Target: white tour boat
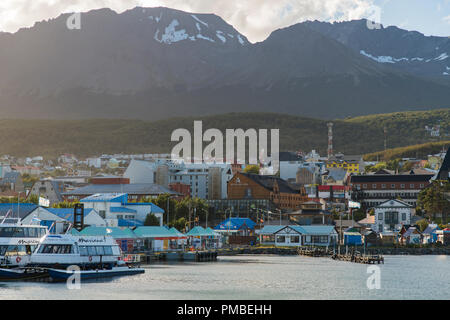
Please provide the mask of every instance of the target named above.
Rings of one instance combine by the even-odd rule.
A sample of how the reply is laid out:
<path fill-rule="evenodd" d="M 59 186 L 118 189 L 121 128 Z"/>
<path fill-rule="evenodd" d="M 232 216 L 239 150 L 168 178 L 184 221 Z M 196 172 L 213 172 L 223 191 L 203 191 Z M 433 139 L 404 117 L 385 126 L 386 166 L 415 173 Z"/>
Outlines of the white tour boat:
<path fill-rule="evenodd" d="M 66 234 L 56 235 L 49 234 L 42 238 L 37 248 L 31 256 L 31 260 L 29 266 L 34 267 L 41 267 L 62 269 L 74 265 L 78 266 L 82 269 L 87 270 L 102 267 L 111 268 L 115 266 L 119 263 L 121 255 L 121 251 L 119 246 L 113 238 L 109 236 L 82 236 Z"/>
<path fill-rule="evenodd" d="M 31 255 L 39 244 L 41 239 L 47 235 L 48 231 L 46 227 L 38 225 L 22 225 L 18 223 L 0 223 L 0 267 L 5 268 L 20 267 L 25 266 L 30 263 Z"/>

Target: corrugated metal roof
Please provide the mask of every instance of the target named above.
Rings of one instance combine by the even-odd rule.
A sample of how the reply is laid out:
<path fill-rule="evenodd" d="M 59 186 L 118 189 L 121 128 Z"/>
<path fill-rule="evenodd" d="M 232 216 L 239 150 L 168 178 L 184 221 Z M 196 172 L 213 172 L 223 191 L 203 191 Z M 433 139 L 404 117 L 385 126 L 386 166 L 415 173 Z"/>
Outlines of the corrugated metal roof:
<path fill-rule="evenodd" d="M 16 203 L 0 203 L 0 216 L 5 216 L 10 209 L 13 212 L 7 217 L 10 218 L 15 218 L 19 217 L 21 219 L 25 218 L 27 216 L 37 208 L 38 208 L 38 206 L 34 204 L 28 203 L 20 203 L 19 205 Z"/>
<path fill-rule="evenodd" d="M 164 237 L 168 238 L 170 237 L 174 237 L 174 234 L 164 227 L 156 226 L 142 226 L 140 227 L 139 227 L 134 230 L 134 234 L 138 237 L 139 237 L 159 238 Z"/>
<path fill-rule="evenodd" d="M 103 185 L 93 184 L 78 188 L 74 190 L 63 193 L 65 195 L 90 195 L 100 193 L 124 193 L 136 195 L 156 195 L 165 194 L 180 195 L 180 194 L 160 185 L 151 183 L 138 183 L 134 184 L 111 184 Z"/>
<path fill-rule="evenodd" d="M 74 217 L 73 218 L 74 213 L 74 209 L 72 208 L 45 208 L 46 210 L 55 215 L 59 217 L 68 221 L 73 221 Z M 84 211 L 84 215 L 86 216 L 94 209 L 90 208 L 85 208 Z"/>
<path fill-rule="evenodd" d="M 213 229 L 218 230 L 238 230 L 243 228 L 254 229 L 255 225 L 255 222 L 248 218 L 228 218 L 222 222 Z"/>
<path fill-rule="evenodd" d="M 108 235 L 111 236 L 116 239 L 125 239 L 136 238 L 136 235 L 129 229 L 122 229 L 118 227 L 98 227 L 90 226 L 83 229 L 80 233 L 80 235 L 93 236 L 104 236 Z"/>
<path fill-rule="evenodd" d="M 135 206 L 146 205 L 150 205 L 151 207 L 151 212 L 154 213 L 164 213 L 164 210 L 158 206 L 152 203 L 142 203 L 136 202 L 138 203 L 127 203 L 124 205 L 129 206 Z"/>
<path fill-rule="evenodd" d="M 197 226 L 193 228 L 185 235 L 190 236 L 208 236 L 215 235 L 215 234 L 208 231 L 202 227 L 201 226 Z"/>
<path fill-rule="evenodd" d="M 139 221 L 140 220 L 122 219 L 118 219 L 118 226 L 121 227 L 136 227 L 143 226 L 143 222 Z"/>
<path fill-rule="evenodd" d="M 124 207 L 110 207 L 110 212 L 117 213 L 137 213 L 137 211 L 135 210 Z"/>
<path fill-rule="evenodd" d="M 273 234 L 277 232 L 283 228 L 287 226 L 283 225 L 266 225 L 260 230 L 259 234 Z"/>
<path fill-rule="evenodd" d="M 179 231 L 174 227 L 173 227 L 169 229 L 170 232 L 174 234 L 174 235 L 180 237 L 180 238 L 187 237 L 184 234 Z"/>
<path fill-rule="evenodd" d="M 97 193 L 90 196 L 84 198 L 79 201 L 82 202 L 119 202 L 123 203 L 127 202 L 128 194 L 124 193 Z"/>

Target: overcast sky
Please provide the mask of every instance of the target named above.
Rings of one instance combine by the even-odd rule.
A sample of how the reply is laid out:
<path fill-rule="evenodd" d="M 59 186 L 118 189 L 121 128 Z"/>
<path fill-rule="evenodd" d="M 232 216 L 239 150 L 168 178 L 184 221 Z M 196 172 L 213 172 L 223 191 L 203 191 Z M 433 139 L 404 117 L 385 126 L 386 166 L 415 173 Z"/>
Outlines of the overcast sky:
<path fill-rule="evenodd" d="M 273 30 L 307 20 L 339 21 L 363 18 L 378 19 L 385 25 L 396 25 L 407 30 L 416 30 L 428 35 L 450 36 L 450 0 L 0 0 L 0 31 L 15 32 L 20 28 L 32 26 L 34 22 L 57 17 L 60 13 L 73 12 L 81 12 L 104 7 L 108 7 L 119 12 L 138 6 L 147 7 L 164 6 L 197 13 L 214 13 L 220 16 L 253 42 L 264 40 Z"/>

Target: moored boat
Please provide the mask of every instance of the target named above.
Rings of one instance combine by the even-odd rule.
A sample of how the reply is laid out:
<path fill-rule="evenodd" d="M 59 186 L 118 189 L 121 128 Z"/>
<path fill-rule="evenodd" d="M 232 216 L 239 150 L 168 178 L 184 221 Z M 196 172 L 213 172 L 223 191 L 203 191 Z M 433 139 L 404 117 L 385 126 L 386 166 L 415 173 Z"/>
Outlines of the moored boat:
<path fill-rule="evenodd" d="M 40 242 L 40 241 L 48 232 L 46 226 L 34 225 L 22 225 L 18 223 L 0 223 L 0 267 L 7 268 L 23 267 L 30 263 L 31 255 Z"/>
<path fill-rule="evenodd" d="M 40 242 L 38 246 L 31 256 L 29 266 L 36 267 L 41 267 L 59 269 L 64 269 L 70 266 L 77 266 L 84 270 L 95 269 L 111 268 L 117 265 L 120 260 L 121 254 L 120 247 L 112 237 L 108 236 L 76 236 L 68 234 L 62 235 L 46 235 Z"/>
<path fill-rule="evenodd" d="M 126 266 L 122 267 L 114 267 L 110 269 L 84 270 L 77 271 L 73 271 L 62 269 L 54 269 L 52 268 L 48 269 L 48 273 L 51 280 L 56 281 L 64 281 L 77 274 L 79 275 L 81 280 L 105 278 L 133 275 L 145 273 L 145 270 L 142 268 L 133 268 Z"/>

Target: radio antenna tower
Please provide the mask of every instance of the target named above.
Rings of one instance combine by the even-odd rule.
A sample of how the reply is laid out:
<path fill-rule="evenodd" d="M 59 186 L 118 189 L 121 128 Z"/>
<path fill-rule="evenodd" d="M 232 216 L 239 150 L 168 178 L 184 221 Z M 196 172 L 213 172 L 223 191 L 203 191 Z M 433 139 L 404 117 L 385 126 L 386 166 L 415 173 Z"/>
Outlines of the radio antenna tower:
<path fill-rule="evenodd" d="M 333 154 L 333 132 L 332 130 L 333 126 L 333 122 L 332 124 L 331 122 L 327 124 L 328 128 L 328 151 L 327 153 L 329 159 Z"/>

